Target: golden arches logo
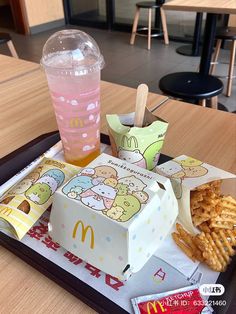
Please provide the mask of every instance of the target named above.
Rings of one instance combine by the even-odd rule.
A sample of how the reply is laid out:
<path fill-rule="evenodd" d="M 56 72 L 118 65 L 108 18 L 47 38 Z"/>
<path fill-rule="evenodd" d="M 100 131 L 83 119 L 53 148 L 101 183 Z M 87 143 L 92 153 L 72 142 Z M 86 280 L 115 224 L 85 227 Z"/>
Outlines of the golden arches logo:
<path fill-rule="evenodd" d="M 84 127 L 84 122 L 83 120 L 78 118 L 79 117 L 74 117 L 70 119 L 70 127 L 72 128 L 76 128 L 80 127 L 80 128 Z"/>
<path fill-rule="evenodd" d="M 147 305 L 147 314 L 152 314 L 150 307 L 152 308 L 154 312 L 152 313 L 158 313 L 157 305 L 158 305 L 162 313 L 166 311 L 165 309 L 159 301 L 156 301 L 152 302 L 148 302 Z"/>
<path fill-rule="evenodd" d="M 138 142 L 136 138 L 137 137 L 132 136 L 128 138 L 125 134 L 122 138 L 121 144 L 123 148 L 124 147 L 127 146 L 129 148 L 138 148 Z"/>
<path fill-rule="evenodd" d="M 11 208 L 7 207 L 3 207 L 1 208 L 0 209 L 0 213 L 4 215 L 9 216 L 11 214 L 12 210 Z"/>
<path fill-rule="evenodd" d="M 80 219 L 75 225 L 73 231 L 73 233 L 72 237 L 75 238 L 77 233 L 77 231 L 80 225 L 81 225 L 81 241 L 84 242 L 88 231 L 90 231 L 90 248 L 93 249 L 94 247 L 94 233 L 93 228 L 89 225 L 85 227 L 83 222 Z"/>

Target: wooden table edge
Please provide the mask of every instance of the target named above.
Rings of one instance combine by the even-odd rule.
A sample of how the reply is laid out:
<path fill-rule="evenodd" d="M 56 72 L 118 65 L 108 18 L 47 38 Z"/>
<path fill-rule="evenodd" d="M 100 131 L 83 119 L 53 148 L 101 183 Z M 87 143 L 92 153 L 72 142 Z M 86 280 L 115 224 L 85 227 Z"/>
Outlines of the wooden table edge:
<path fill-rule="evenodd" d="M 220 9 L 218 8 L 208 7 L 192 6 L 188 6 L 171 4 L 171 2 L 170 2 L 163 5 L 163 9 L 167 10 L 182 11 L 198 12 L 203 13 L 223 14 L 235 14 L 236 14 L 236 8 L 234 9 L 228 8 L 224 8 L 224 12 L 222 13 Z"/>

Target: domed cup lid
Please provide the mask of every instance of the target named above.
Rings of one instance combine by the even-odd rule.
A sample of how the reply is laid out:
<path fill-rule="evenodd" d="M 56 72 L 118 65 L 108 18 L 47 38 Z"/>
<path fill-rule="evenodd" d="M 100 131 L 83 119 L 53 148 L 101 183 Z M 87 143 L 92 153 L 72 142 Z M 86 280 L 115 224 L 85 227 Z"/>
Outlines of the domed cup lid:
<path fill-rule="evenodd" d="M 46 71 L 50 71 L 57 72 L 63 75 L 75 75 L 77 76 L 89 74 L 101 70 L 104 66 L 104 59 L 95 40 L 85 32 L 75 29 L 67 29 L 69 30 L 64 30 L 54 33 L 46 42 L 44 46 L 41 60 L 41 64 L 45 69 Z"/>

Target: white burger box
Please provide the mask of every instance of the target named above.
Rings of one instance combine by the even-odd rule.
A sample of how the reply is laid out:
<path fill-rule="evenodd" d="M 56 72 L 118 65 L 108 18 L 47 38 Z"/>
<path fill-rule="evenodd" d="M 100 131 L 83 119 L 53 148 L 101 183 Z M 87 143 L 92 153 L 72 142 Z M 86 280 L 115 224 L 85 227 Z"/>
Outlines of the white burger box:
<path fill-rule="evenodd" d="M 125 279 L 142 268 L 159 246 L 171 229 L 178 215 L 178 205 L 169 179 L 106 154 L 102 154 L 83 169 L 66 184 L 56 191 L 51 212 L 49 226 L 49 233 L 52 239 L 77 256 L 94 266 L 111 275 L 120 279 Z"/>
<path fill-rule="evenodd" d="M 174 192 L 178 201 L 179 209 L 179 214 L 178 219 L 189 232 L 193 234 L 199 233 L 199 230 L 194 227 L 191 216 L 190 205 L 190 192 L 199 186 L 217 180 L 222 180 L 221 187 L 221 193 L 224 195 L 230 195 L 236 198 L 236 176 L 233 174 L 193 158 L 185 155 L 182 155 L 178 157 L 160 165 L 161 166 L 156 167 L 156 172 L 164 176 L 168 177 L 171 181 Z"/>

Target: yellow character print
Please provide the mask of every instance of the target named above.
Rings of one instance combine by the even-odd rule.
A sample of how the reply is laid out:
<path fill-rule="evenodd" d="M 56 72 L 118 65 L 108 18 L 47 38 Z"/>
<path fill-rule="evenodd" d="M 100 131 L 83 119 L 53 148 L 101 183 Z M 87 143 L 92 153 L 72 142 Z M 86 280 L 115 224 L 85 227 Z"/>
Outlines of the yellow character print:
<path fill-rule="evenodd" d="M 185 167 L 184 170 L 185 174 L 185 178 L 191 178 L 204 176 L 208 171 L 205 167 L 201 166 L 196 166 L 192 167 Z"/>
<path fill-rule="evenodd" d="M 116 187 L 118 183 L 118 181 L 114 178 L 110 177 L 112 178 L 108 178 L 104 180 L 104 184 L 114 187 Z"/>
<path fill-rule="evenodd" d="M 202 165 L 202 162 L 198 160 L 191 157 L 188 157 L 184 160 L 178 161 L 181 165 L 183 168 L 188 167 L 193 167 Z"/>

